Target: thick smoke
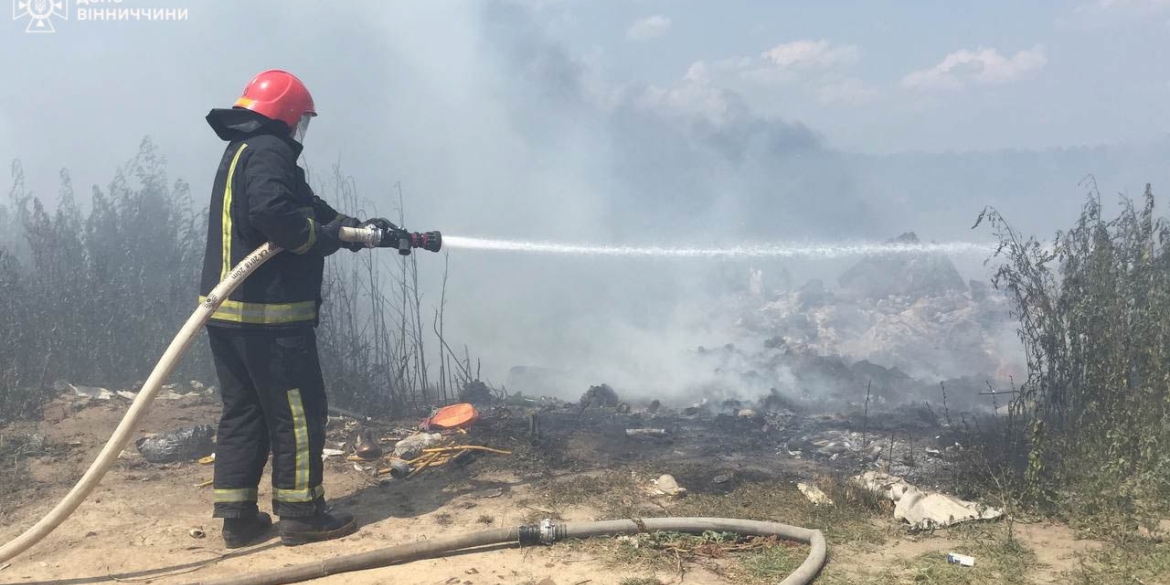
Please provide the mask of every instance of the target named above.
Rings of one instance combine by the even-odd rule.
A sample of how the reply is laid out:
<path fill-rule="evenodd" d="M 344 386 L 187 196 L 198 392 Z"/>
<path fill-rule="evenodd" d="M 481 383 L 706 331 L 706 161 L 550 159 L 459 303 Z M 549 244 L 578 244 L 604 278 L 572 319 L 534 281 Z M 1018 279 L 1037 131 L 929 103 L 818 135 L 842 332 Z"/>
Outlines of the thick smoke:
<path fill-rule="evenodd" d="M 540 30 L 528 11 L 514 5 L 496 4 L 485 10 L 483 50 L 487 61 L 506 78 L 498 95 L 514 135 L 532 155 L 521 172 L 556 176 L 545 196 L 558 204 L 531 222 L 516 218 L 477 228 L 474 234 L 557 240 L 719 246 L 754 241 L 876 238 L 904 228 L 882 212 L 886 202 L 871 196 L 858 182 L 844 156 L 829 149 L 815 132 L 800 124 L 758 115 L 736 93 L 685 80 L 670 89 L 637 84 L 611 85 Z M 770 280 L 838 271 L 845 263 L 814 265 L 777 261 L 751 262 L 520 256 L 461 253 L 451 283 L 458 290 L 476 289 L 475 302 L 460 298 L 451 304 L 451 322 L 461 338 L 475 339 L 498 377 L 502 366 L 533 366 L 557 372 L 539 379 L 552 393 L 574 394 L 582 384 L 606 382 L 632 395 L 691 399 L 702 393 L 767 393 L 773 385 L 784 385 L 785 367 L 775 367 L 757 384 L 734 378 L 738 367 L 697 358 L 698 347 L 736 343 L 759 346 L 765 338 L 738 323 L 752 308 L 733 299 L 747 287 L 750 269 L 763 270 Z"/>

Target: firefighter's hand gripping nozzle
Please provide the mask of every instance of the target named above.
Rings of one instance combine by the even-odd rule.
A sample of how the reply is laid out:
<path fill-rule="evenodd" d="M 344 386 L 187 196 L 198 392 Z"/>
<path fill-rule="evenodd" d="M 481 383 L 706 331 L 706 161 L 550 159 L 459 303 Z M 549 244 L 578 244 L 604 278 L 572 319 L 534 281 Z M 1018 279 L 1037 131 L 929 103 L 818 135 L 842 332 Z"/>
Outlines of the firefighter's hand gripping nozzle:
<path fill-rule="evenodd" d="M 441 235 L 440 231 L 418 232 L 410 232 L 400 228 L 394 227 L 384 230 L 374 226 L 367 226 L 354 228 L 341 228 L 339 236 L 344 241 L 357 242 L 369 247 L 396 247 L 401 255 L 409 255 L 414 248 L 419 248 L 433 252 L 438 252 L 441 248 Z"/>

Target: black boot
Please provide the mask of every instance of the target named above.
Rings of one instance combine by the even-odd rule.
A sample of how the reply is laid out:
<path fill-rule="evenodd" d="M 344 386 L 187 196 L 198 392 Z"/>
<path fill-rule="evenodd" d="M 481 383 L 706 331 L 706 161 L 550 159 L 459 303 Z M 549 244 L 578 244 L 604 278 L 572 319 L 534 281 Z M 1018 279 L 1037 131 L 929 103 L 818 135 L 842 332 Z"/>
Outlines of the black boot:
<path fill-rule="evenodd" d="M 331 514 L 319 510 L 315 515 L 304 517 L 282 517 L 279 523 L 282 543 L 286 546 L 294 546 L 314 542 L 336 539 L 352 534 L 357 531 L 357 524 L 352 514 L 342 513 Z"/>
<path fill-rule="evenodd" d="M 272 526 L 272 521 L 269 514 L 259 512 L 252 516 L 241 518 L 225 518 L 222 533 L 226 548 L 233 549 L 260 543 L 266 540 Z"/>

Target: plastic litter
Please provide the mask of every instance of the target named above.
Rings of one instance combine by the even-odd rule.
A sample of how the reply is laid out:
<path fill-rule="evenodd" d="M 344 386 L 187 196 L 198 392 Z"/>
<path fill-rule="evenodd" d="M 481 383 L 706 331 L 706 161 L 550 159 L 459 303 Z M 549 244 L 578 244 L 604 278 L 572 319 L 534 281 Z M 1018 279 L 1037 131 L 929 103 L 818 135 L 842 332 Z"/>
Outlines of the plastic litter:
<path fill-rule="evenodd" d="M 1003 512 L 997 509 L 966 501 L 944 494 L 933 492 L 926 492 L 898 477 L 884 473 L 870 471 L 852 478 L 852 482 L 884 497 L 895 503 L 894 518 L 908 523 L 915 528 L 924 529 L 949 526 L 957 523 L 975 520 L 992 520 L 1001 517 Z"/>
<path fill-rule="evenodd" d="M 464 428 L 468 427 L 478 420 L 479 414 L 476 408 L 471 403 L 459 403 L 440 408 L 435 414 L 423 422 L 422 426 L 424 430 L 440 429 L 445 430 Z"/>
<path fill-rule="evenodd" d="M 146 461 L 153 463 L 165 463 L 195 460 L 213 453 L 215 446 L 213 439 L 216 429 L 210 425 L 200 425 L 192 427 L 185 427 L 150 437 L 138 439 L 135 443 L 138 451 Z"/>
<path fill-rule="evenodd" d="M 60 387 L 72 391 L 75 396 L 97 400 L 110 400 L 116 397 L 132 402 L 137 396 L 137 391 L 125 390 L 112 391 L 102 387 L 95 387 L 65 383 Z M 172 384 L 163 387 L 163 391 L 156 396 L 156 400 L 179 400 L 196 394 L 183 394 L 175 391 L 176 386 Z"/>
<path fill-rule="evenodd" d="M 679 497 L 685 495 L 687 491 L 684 487 L 680 486 L 677 481 L 672 475 L 664 474 L 652 482 L 656 493 L 672 497 Z"/>
<path fill-rule="evenodd" d="M 406 462 L 399 459 L 393 459 L 389 461 L 389 469 L 388 473 L 394 478 L 401 479 L 408 477 L 413 470 Z"/>
<path fill-rule="evenodd" d="M 92 399 L 105 400 L 111 400 L 115 394 L 109 390 L 104 388 L 66 384 L 67 387 L 72 390 L 75 395 Z"/>
<path fill-rule="evenodd" d="M 824 505 L 832 505 L 833 503 L 831 499 L 821 490 L 815 486 L 803 483 L 798 483 L 797 485 L 798 489 L 803 493 L 810 502 L 817 506 Z"/>
<path fill-rule="evenodd" d="M 656 428 L 635 428 L 633 429 L 626 429 L 627 436 L 634 438 L 664 437 L 668 437 L 669 433 L 666 429 Z"/>
<path fill-rule="evenodd" d="M 968 567 L 973 567 L 975 563 L 975 558 L 970 556 L 960 554 L 952 552 L 947 554 L 947 562 L 950 564 L 957 564 Z"/>
<path fill-rule="evenodd" d="M 437 445 L 443 438 L 441 434 L 437 433 L 419 433 L 401 440 L 397 443 L 394 449 L 394 453 L 395 457 L 405 460 L 412 460 L 422 455 L 424 449 Z"/>

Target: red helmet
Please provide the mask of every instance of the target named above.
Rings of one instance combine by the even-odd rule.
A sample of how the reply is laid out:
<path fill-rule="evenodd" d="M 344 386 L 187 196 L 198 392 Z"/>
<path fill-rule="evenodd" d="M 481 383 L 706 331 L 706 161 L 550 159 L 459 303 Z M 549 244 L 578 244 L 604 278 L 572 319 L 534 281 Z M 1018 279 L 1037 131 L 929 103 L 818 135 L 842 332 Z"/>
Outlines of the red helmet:
<path fill-rule="evenodd" d="M 252 110 L 269 118 L 285 122 L 294 131 L 304 116 L 316 116 L 313 100 L 305 85 L 295 76 L 283 70 L 268 70 L 257 75 L 249 82 L 242 95 L 233 106 Z"/>

